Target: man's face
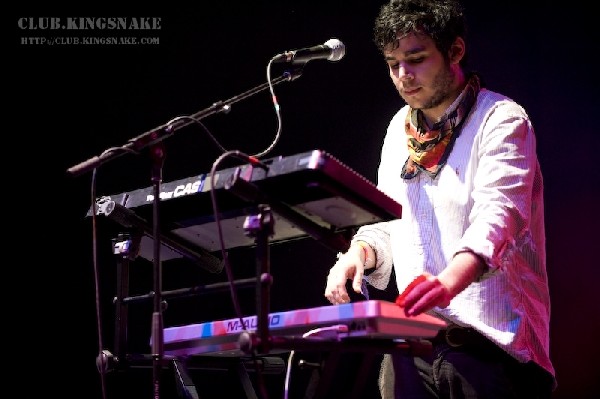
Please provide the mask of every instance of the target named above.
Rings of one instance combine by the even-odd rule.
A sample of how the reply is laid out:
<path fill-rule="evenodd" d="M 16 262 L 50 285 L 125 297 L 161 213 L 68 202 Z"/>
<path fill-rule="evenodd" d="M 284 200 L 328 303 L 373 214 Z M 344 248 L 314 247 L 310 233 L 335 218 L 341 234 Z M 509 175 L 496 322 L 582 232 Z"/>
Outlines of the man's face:
<path fill-rule="evenodd" d="M 441 115 L 460 93 L 459 84 L 455 75 L 459 69 L 457 65 L 449 65 L 430 37 L 426 35 L 413 32 L 398 38 L 396 46 L 390 46 L 383 53 L 388 64 L 390 76 L 396 88 L 403 99 L 411 108 L 422 109 L 426 114 L 435 115 Z"/>

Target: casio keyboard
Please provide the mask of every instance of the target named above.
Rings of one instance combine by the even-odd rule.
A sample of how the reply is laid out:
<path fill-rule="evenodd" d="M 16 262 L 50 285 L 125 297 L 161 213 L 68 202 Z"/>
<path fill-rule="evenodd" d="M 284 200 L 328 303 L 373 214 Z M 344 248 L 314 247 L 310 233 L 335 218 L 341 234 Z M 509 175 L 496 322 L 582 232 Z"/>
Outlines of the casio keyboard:
<path fill-rule="evenodd" d="M 352 229 L 362 225 L 401 217 L 402 206 L 382 192 L 372 183 L 333 156 L 322 150 L 313 150 L 286 157 L 277 157 L 263 161 L 267 169 L 248 164 L 216 171 L 213 180 L 209 174 L 201 174 L 161 184 L 161 223 L 169 233 L 208 252 L 214 252 L 220 250 L 210 191 L 214 190 L 219 210 L 225 249 L 254 245 L 253 239 L 244 230 L 244 220 L 256 209 L 256 205 L 241 198 L 229 188 L 235 179 L 251 183 L 261 192 L 262 197 L 279 206 L 273 206 L 274 232 L 270 239 L 272 243 L 310 236 L 340 252 L 349 241 L 339 238 Z M 140 189 L 102 197 L 97 200 L 97 214 L 109 214 L 107 204 L 118 204 L 134 212 L 141 217 L 151 219 L 154 187 Z M 152 260 L 152 240 L 147 234 L 140 245 L 140 255 Z M 162 259 L 167 260 L 183 256 L 170 248 L 163 248 Z M 86 216 L 93 214 L 91 208 Z"/>
<path fill-rule="evenodd" d="M 443 320 L 426 314 L 406 318 L 403 311 L 396 303 L 380 300 L 368 300 L 340 305 L 329 305 L 320 307 L 270 313 L 268 319 L 270 335 L 278 337 L 300 338 L 313 329 L 322 327 L 339 326 L 336 338 L 401 339 L 422 339 L 434 337 L 446 324 Z M 239 336 L 245 330 L 251 332 L 257 331 L 257 316 L 243 317 L 243 322 L 238 318 L 164 328 L 164 354 L 175 356 L 201 355 L 206 356 L 238 356 L 243 355 L 238 343 Z"/>

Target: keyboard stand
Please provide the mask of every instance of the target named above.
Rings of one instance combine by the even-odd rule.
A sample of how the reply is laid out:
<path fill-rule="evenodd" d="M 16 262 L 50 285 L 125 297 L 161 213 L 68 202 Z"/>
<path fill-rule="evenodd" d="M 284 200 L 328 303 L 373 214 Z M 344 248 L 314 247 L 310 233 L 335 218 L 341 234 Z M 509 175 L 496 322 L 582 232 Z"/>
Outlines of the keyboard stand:
<path fill-rule="evenodd" d="M 109 350 L 102 350 L 96 360 L 97 366 L 102 375 L 114 370 L 124 370 L 130 367 L 147 368 L 154 362 L 152 355 L 137 355 L 128 353 L 128 334 L 129 304 L 153 299 L 153 294 L 129 296 L 130 264 L 138 255 L 140 243 L 145 231 L 135 224 L 130 231 L 118 234 L 117 238 L 112 240 L 113 252 L 117 260 L 117 291 L 114 301 L 115 306 L 114 355 Z M 200 399 L 198 392 L 188 370 L 192 368 L 227 371 L 232 377 L 240 382 L 247 399 L 258 399 L 247 370 L 257 371 L 254 361 L 244 361 L 240 358 L 186 358 L 163 356 L 161 368 L 170 367 L 173 372 L 178 396 L 183 399 Z M 264 213 L 255 215 L 257 222 L 248 221 L 249 227 L 254 226 L 255 230 L 249 230 L 249 234 L 255 235 L 257 243 L 257 257 L 257 275 L 269 276 L 268 239 L 272 226 L 262 226 L 263 220 L 271 220 L 269 207 L 259 207 Z M 257 291 L 257 307 L 263 310 L 265 322 L 268 322 L 270 280 L 250 279 L 235 280 L 234 284 L 239 288 L 255 287 Z M 216 283 L 210 285 L 198 286 L 163 292 L 161 297 L 165 299 L 177 297 L 214 293 L 229 290 L 229 283 Z M 280 357 L 258 356 L 256 362 L 261 373 L 282 373 L 285 367 Z M 267 335 L 262 342 L 269 343 L 269 339 Z M 268 335 L 268 324 L 265 331 Z M 265 345 L 264 351 L 269 351 Z"/>
<path fill-rule="evenodd" d="M 191 378 L 189 374 L 186 366 L 182 360 L 176 358 L 172 361 L 173 365 L 173 370 L 175 378 L 175 383 L 178 395 L 182 398 L 189 399 L 200 399 L 194 383 Z"/>
<path fill-rule="evenodd" d="M 431 353 L 432 347 L 430 341 L 420 339 L 400 340 L 385 339 L 355 338 L 336 340 L 325 340 L 305 338 L 279 339 L 275 346 L 293 348 L 298 352 L 316 352 L 324 354 L 321 363 L 313 366 L 314 370 L 304 396 L 305 399 L 321 399 L 335 397 L 341 393 L 330 391 L 337 386 L 334 384 L 336 376 L 344 359 L 344 354 L 354 354 L 361 355 L 361 363 L 355 375 L 353 375 L 354 383 L 350 391 L 343 393 L 343 397 L 350 399 L 360 399 L 364 396 L 369 374 L 383 354 L 390 353 L 398 353 L 413 357 Z"/>
<path fill-rule="evenodd" d="M 180 398 L 189 399 L 199 399 L 198 394 L 188 370 L 200 370 L 223 371 L 228 373 L 231 377 L 232 381 L 236 380 L 240 382 L 241 387 L 247 399 L 258 399 L 259 397 L 256 392 L 250 376 L 250 372 L 256 373 L 257 366 L 259 371 L 263 376 L 267 374 L 283 374 L 286 366 L 284 361 L 281 357 L 273 356 L 258 356 L 255 363 L 254 359 L 235 357 L 226 357 L 196 356 L 198 357 L 178 358 L 173 358 L 172 363 L 176 381 L 177 392 Z"/>
<path fill-rule="evenodd" d="M 274 212 L 278 213 L 289 221 L 294 223 L 317 240 L 338 251 L 345 251 L 349 246 L 349 239 L 342 234 L 333 234 L 304 216 L 293 210 L 289 206 L 261 191 L 257 185 L 245 180 L 241 176 L 241 169 L 237 168 L 225 188 L 247 203 L 254 204 L 256 212 L 245 219 L 244 228 L 247 236 L 254 238 L 256 249 L 256 276 L 257 282 L 256 291 L 257 327 L 256 332 L 251 335 L 246 348 L 248 354 L 255 349 L 258 354 L 269 353 L 271 340 L 269 328 L 270 296 L 270 288 L 272 281 L 270 270 L 269 239 L 274 235 Z"/>
<path fill-rule="evenodd" d="M 301 186 L 312 188 L 305 193 L 310 195 L 301 203 L 307 205 L 316 201 L 341 199 L 342 209 L 358 209 L 362 218 L 347 222 L 336 219 L 330 222 L 332 228 L 327 228 L 316 222 L 309 214 L 320 216 L 321 208 L 312 209 L 306 214 L 299 212 L 281 196 L 288 195 L 280 189 L 274 193 L 257 179 L 256 185 L 249 180 L 242 168 L 235 168 L 225 181 L 225 190 L 233 194 L 244 202 L 244 210 L 248 210 L 251 204 L 254 213 L 244 221 L 245 238 L 251 237 L 256 250 L 256 275 L 254 279 L 237 280 L 231 283 L 239 287 L 248 285 L 250 280 L 256 289 L 257 330 L 249 334 L 245 346 L 240 346 L 246 355 L 253 355 L 265 361 L 273 350 L 287 346 L 287 350 L 315 350 L 321 344 L 300 338 L 281 343 L 279 337 L 271 335 L 269 324 L 270 292 L 271 283 L 269 249 L 270 240 L 275 240 L 274 213 L 279 215 L 297 229 L 329 248 L 338 251 L 346 251 L 349 245 L 353 227 L 378 220 L 389 220 L 392 216 L 400 217 L 400 205 L 394 203 L 391 211 L 377 201 L 372 201 L 371 194 L 379 192 L 373 187 L 366 184 L 363 191 L 356 192 L 354 185 L 364 181 L 347 171 L 333 159 L 326 161 L 327 169 L 317 168 L 318 176 L 310 176 L 309 183 Z M 161 275 L 157 260 L 163 244 L 184 256 L 203 264 L 208 271 L 220 271 L 218 262 L 214 262 L 208 251 L 171 232 L 166 233 L 157 230 L 156 216 L 152 225 L 134 212 L 110 200 L 115 207 L 104 213 L 125 227 L 133 230 L 133 239 L 127 234 L 120 234 L 118 239 L 113 241 L 115 254 L 119 256 L 117 273 L 116 320 L 116 357 L 104 350 L 96 362 L 103 374 L 114 366 L 122 369 L 133 364 L 127 350 L 127 305 L 138 300 L 153 300 L 154 304 L 152 331 L 152 355 L 136 355 L 152 363 L 155 388 L 159 386 L 159 371 L 168 365 L 173 367 L 179 394 L 186 399 L 196 399 L 198 395 L 188 371 L 192 357 L 163 357 L 162 299 L 174 296 L 195 295 L 207 293 L 208 287 L 193 287 L 164 293 L 157 283 Z M 385 353 L 399 348 L 391 346 L 392 340 L 366 340 L 356 349 L 354 340 L 343 340 L 337 344 L 331 342 L 317 350 L 327 353 L 327 361 L 321 371 L 316 398 L 326 397 L 336 366 L 341 360 L 342 352 L 358 350 L 366 356 L 353 394 L 362 392 L 366 382 L 365 374 L 369 371 L 377 353 Z M 129 262 L 139 256 L 141 236 L 149 236 L 154 239 L 155 287 L 153 293 L 129 298 Z M 253 399 L 257 397 L 247 372 L 247 365 L 242 358 L 230 359 L 226 369 L 238 378 L 248 398 Z M 284 175 L 288 163 L 271 165 L 271 172 Z M 304 153 L 299 160 L 289 159 L 295 162 L 301 160 L 314 162 L 317 155 L 314 151 L 309 159 Z M 153 206 L 160 196 L 159 187 L 153 186 Z M 384 348 L 376 349 L 381 341 L 385 341 L 389 344 Z M 328 197 L 311 196 L 322 193 L 318 191 L 325 191 Z M 221 290 L 227 284 L 221 284 L 216 290 Z M 292 162 L 293 169 L 299 168 Z M 257 374 L 264 371 L 256 369 Z M 123 193 L 123 199 L 129 196 Z M 248 167 L 258 167 L 253 164 Z"/>

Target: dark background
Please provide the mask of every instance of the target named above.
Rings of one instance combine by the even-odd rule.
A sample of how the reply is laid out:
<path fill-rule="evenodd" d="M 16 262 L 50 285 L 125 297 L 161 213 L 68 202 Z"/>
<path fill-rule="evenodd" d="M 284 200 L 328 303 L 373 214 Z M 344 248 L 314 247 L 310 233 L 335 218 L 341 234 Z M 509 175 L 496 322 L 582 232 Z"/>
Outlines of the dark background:
<path fill-rule="evenodd" d="M 313 4 L 302 1 L 246 4 L 206 1 L 191 9 L 173 4 L 161 10 L 142 8 L 126 12 L 117 9 L 60 11 L 49 7 L 22 7 L 6 25 L 11 27 L 13 55 L 5 60 L 8 112 L 6 116 L 4 169 L 5 215 L 5 265 L 6 357 L 17 387 L 28 397 L 34 389 L 64 397 L 101 398 L 100 378 L 94 362 L 98 353 L 97 297 L 100 303 L 103 348 L 113 348 L 111 299 L 116 289 L 115 266 L 110 240 L 118 230 L 111 224 L 99 223 L 96 270 L 92 225 L 84 216 L 91 203 L 91 173 L 68 177 L 67 169 L 164 123 L 176 116 L 194 113 L 266 82 L 266 62 L 276 53 L 323 43 L 334 36 L 346 43 L 346 56 L 339 62 L 314 61 L 307 64 L 300 79 L 275 86 L 283 120 L 282 137 L 269 156 L 290 155 L 314 149 L 324 149 L 370 180 L 375 181 L 379 150 L 388 121 L 402 104 L 389 79 L 386 66 L 371 40 L 372 22 L 381 3 L 337 0 Z M 599 191 L 597 163 L 598 133 L 593 122 L 598 108 L 597 33 L 592 24 L 592 9 L 578 1 L 555 7 L 546 2 L 538 7 L 501 1 L 465 1 L 470 25 L 468 48 L 471 66 L 482 74 L 489 88 L 513 97 L 527 109 L 537 131 L 539 156 L 545 178 L 548 272 L 552 298 L 551 349 L 559 384 L 553 398 L 596 398 L 599 318 L 597 289 L 599 279 L 597 245 Z M 20 41 L 27 36 L 62 36 L 64 32 L 22 30 L 16 25 L 19 17 L 125 16 L 162 18 L 162 30 L 141 33 L 159 38 L 159 45 L 65 45 L 59 46 L 25 45 Z M 322 295 L 327 272 L 336 254 L 311 239 L 271 246 L 273 279 L 271 310 L 280 311 L 327 305 Z M 273 141 L 277 120 L 267 91 L 235 104 L 229 114 L 212 116 L 202 121 L 223 146 L 250 154 L 262 151 Z M 208 171 L 220 152 L 202 128 L 190 125 L 167 139 L 164 182 Z M 126 154 L 97 169 L 97 194 L 114 194 L 151 185 L 149 158 Z M 235 316 L 228 293 L 171 302 L 164 323 L 211 321 Z M 109 397 L 145 398 L 152 394 L 149 368 L 108 374 Z M 214 275 L 182 261 L 164 267 L 164 289 L 223 281 L 225 274 Z M 239 395 L 234 377 L 208 371 L 193 373 L 201 397 L 211 397 L 211 393 Z M 133 349 L 147 354 L 151 306 L 141 305 L 132 309 L 129 336 Z M 132 293 L 152 291 L 152 263 L 140 258 L 132 264 Z M 254 252 L 246 247 L 230 254 L 236 277 L 254 274 Z M 239 294 L 247 314 L 255 314 L 253 291 Z M 274 397 L 281 397 L 283 375 L 268 376 Z M 68 34 L 127 36 L 133 32 L 78 32 Z M 300 371 L 291 384 L 300 393 L 306 382 Z M 168 376 L 163 397 L 173 397 Z M 341 378 L 340 385 L 353 379 Z"/>

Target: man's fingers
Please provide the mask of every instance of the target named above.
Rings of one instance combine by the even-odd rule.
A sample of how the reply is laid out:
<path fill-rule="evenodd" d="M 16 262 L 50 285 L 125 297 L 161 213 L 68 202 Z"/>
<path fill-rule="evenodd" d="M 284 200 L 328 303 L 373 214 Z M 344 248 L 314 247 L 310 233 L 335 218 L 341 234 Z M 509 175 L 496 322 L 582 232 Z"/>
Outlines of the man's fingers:
<path fill-rule="evenodd" d="M 327 289 L 325 295 L 326 298 L 333 304 L 341 304 L 349 302 L 350 299 L 348 294 L 345 288 L 342 287 L 338 287 L 334 289 Z"/>
<path fill-rule="evenodd" d="M 352 286 L 353 290 L 357 293 L 362 293 L 362 288 L 363 272 L 359 271 L 357 271 L 353 279 Z"/>
<path fill-rule="evenodd" d="M 423 282 L 427 281 L 427 276 L 426 274 L 422 274 L 418 276 L 407 286 L 403 292 L 398 295 L 395 302 L 400 306 L 402 307 L 406 306 L 406 299 L 413 289 Z M 414 298 L 414 293 L 413 296 Z"/>
<path fill-rule="evenodd" d="M 325 291 L 325 296 L 332 304 L 336 304 L 347 303 L 350 299 L 345 286 L 346 281 L 345 277 L 337 279 L 334 277 L 330 276 L 328 280 L 327 285 Z"/>

